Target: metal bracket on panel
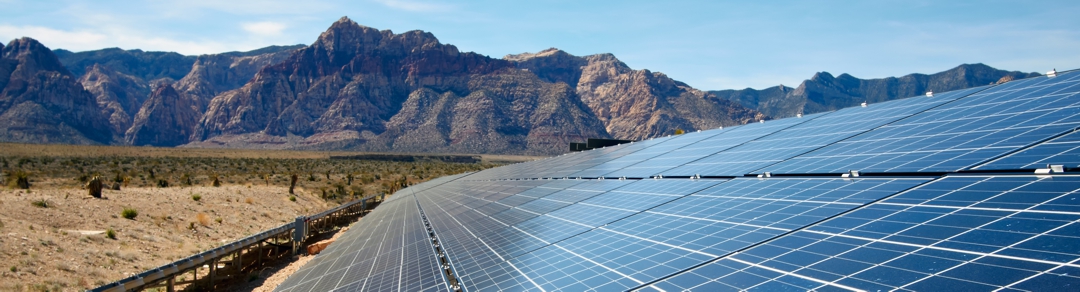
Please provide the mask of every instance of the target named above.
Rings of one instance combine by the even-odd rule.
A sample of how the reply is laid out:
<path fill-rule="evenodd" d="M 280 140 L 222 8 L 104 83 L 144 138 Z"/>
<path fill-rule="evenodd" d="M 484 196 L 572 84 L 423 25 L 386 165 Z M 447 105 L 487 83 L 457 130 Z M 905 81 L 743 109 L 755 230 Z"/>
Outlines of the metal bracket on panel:
<path fill-rule="evenodd" d="M 620 180 L 626 180 L 626 178 L 627 177 L 623 176 L 618 179 Z"/>
<path fill-rule="evenodd" d="M 691 179 L 701 179 L 701 178 L 700 174 L 696 174 L 692 176 Z"/>
<path fill-rule="evenodd" d="M 926 97 L 933 97 L 933 92 L 931 91 L 927 91 L 925 94 Z"/>
<path fill-rule="evenodd" d="M 762 174 L 760 174 L 756 177 L 761 178 L 768 178 L 772 177 L 771 172 L 765 172 Z"/>
<path fill-rule="evenodd" d="M 601 176 L 596 179 L 598 180 L 603 180 L 606 178 L 602 176 Z"/>
<path fill-rule="evenodd" d="M 797 118 L 800 118 L 804 115 L 802 113 L 798 113 L 797 116 Z"/>
<path fill-rule="evenodd" d="M 861 102 L 861 107 L 867 107 L 867 102 L 863 102 L 862 104 Z"/>
<path fill-rule="evenodd" d="M 1064 167 L 1064 165 L 1050 165 L 1048 164 L 1046 168 L 1041 168 L 1034 171 L 1035 174 L 1043 174 L 1056 173 L 1060 173 L 1065 172 Z"/>
<path fill-rule="evenodd" d="M 1047 77 L 1056 77 L 1056 68 L 1049 71 L 1046 74 Z"/>
<path fill-rule="evenodd" d="M 654 176 L 653 178 L 656 180 L 663 179 L 663 176 L 658 174 L 659 175 Z"/>
<path fill-rule="evenodd" d="M 849 172 L 845 174 L 842 175 L 843 178 L 850 178 L 859 177 L 859 171 L 855 170 L 849 170 Z"/>
<path fill-rule="evenodd" d="M 760 123 L 764 123 L 764 120 L 759 120 Z"/>

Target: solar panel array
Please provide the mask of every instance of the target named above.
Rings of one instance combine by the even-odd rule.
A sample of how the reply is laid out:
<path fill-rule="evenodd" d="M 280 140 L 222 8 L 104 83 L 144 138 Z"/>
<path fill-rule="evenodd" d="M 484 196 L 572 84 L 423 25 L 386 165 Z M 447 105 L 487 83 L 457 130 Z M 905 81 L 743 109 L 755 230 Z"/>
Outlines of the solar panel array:
<path fill-rule="evenodd" d="M 831 290 L 846 291 L 895 290 L 1039 291 L 1080 289 L 1080 177 L 1071 174 L 1080 166 L 1080 74 L 1076 71 L 1000 84 L 866 105 L 834 111 L 653 139 L 437 179 L 399 191 L 279 287 L 277 291 L 479 291 L 690 290 L 713 291 L 742 290 L 777 291 Z"/>

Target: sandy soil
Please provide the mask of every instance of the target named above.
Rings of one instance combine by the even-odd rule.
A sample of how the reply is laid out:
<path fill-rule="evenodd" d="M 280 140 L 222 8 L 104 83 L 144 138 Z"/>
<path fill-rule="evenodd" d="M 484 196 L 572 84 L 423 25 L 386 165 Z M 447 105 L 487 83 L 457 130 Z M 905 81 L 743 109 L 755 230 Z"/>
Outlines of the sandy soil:
<path fill-rule="evenodd" d="M 249 184 L 216 187 L 128 188 L 119 191 L 104 190 L 104 199 L 92 198 L 79 188 L 33 188 L 29 190 L 0 189 L 0 291 L 49 290 L 77 291 L 98 286 L 273 227 L 292 221 L 296 216 L 315 213 L 333 207 L 312 193 L 299 188 L 296 202 L 288 200 L 287 188 Z M 133 220 L 122 218 L 123 208 L 133 208 L 139 213 Z M 107 237 L 109 228 L 115 232 L 115 240 Z M 202 198 L 198 201 L 191 199 L 196 193 Z"/>

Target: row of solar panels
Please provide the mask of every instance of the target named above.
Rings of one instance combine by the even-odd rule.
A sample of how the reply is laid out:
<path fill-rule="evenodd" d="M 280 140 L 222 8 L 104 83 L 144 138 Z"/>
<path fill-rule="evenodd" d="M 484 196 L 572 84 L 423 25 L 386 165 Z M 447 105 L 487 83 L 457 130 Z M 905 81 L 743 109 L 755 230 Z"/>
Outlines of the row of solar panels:
<path fill-rule="evenodd" d="M 943 287 L 988 290 L 1004 287 L 1021 292 L 1080 287 L 1080 193 L 1080 176 L 996 176 L 952 175 L 938 178 L 747 178 L 725 179 L 454 181 L 383 205 L 357 227 L 280 287 L 279 291 L 369 290 L 374 291 L 438 291 L 449 290 L 418 210 L 427 215 L 458 280 L 466 291 L 561 290 L 565 291 L 649 289 L 666 290 L 698 289 L 710 291 L 746 289 L 775 290 L 869 290 L 890 289 L 937 290 Z"/>
<path fill-rule="evenodd" d="M 1014 81 L 1001 85 L 917 97 L 812 115 L 654 139 L 434 180 L 400 191 L 279 287 L 277 291 L 445 291 L 457 287 L 465 291 L 698 290 L 1006 290 L 1011 291 L 1076 290 L 1080 285 L 1080 178 L 1066 174 L 1036 175 L 1018 173 L 1051 163 L 1077 167 L 1077 144 L 1073 130 L 1080 121 L 1080 74 L 1072 73 Z M 806 176 L 823 173 L 840 174 L 849 170 L 876 173 L 881 177 Z M 744 177 L 766 172 L 804 176 Z M 975 170 L 1009 170 L 989 175 Z M 608 178 L 604 179 L 550 179 L 565 177 Z"/>
<path fill-rule="evenodd" d="M 829 112 L 660 138 L 591 151 L 571 153 L 554 158 L 513 165 L 475 175 L 469 179 L 559 178 L 570 177 L 645 178 L 660 175 L 668 177 L 711 176 L 740 176 L 767 172 L 791 174 L 822 173 L 839 173 L 855 170 L 866 172 L 947 172 L 970 170 L 1029 169 L 1044 166 L 1049 160 L 1075 167 L 1080 166 L 1077 156 L 1080 134 L 1071 134 L 1080 124 L 1080 72 L 1073 71 L 1052 78 L 1042 77 L 1025 79 L 994 86 L 987 86 L 897 100 Z M 1054 142 L 1019 153 L 1014 151 L 1054 138 Z"/>

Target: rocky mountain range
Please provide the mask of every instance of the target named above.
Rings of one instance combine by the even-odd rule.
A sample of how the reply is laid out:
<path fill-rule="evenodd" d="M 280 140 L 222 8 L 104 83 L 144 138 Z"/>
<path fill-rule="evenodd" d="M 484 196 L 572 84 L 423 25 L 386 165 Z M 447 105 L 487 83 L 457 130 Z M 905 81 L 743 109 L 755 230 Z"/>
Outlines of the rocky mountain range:
<path fill-rule="evenodd" d="M 835 109 L 865 101 L 880 101 L 917 95 L 928 89 L 946 91 L 1032 75 L 998 70 L 982 65 L 966 65 L 934 75 L 914 74 L 898 78 L 862 80 L 846 74 L 835 77 L 822 71 L 796 88 L 780 87 L 757 90 L 701 91 L 658 72 L 632 69 L 609 53 L 578 57 L 557 49 L 492 58 L 440 43 L 432 33 L 417 31 L 399 33 L 366 27 L 342 17 L 309 46 L 274 46 L 253 51 L 191 56 L 168 52 L 112 49 L 85 52 L 51 51 L 28 37 L 0 47 L 0 141 L 171 146 L 358 150 L 371 151 L 523 154 L 547 155 L 565 152 L 568 143 L 593 138 L 641 139 L 672 134 L 677 130 L 709 129 L 777 117 Z"/>
<path fill-rule="evenodd" d="M 911 74 L 900 77 L 891 77 L 879 79 L 860 79 L 847 74 L 834 76 L 827 72 L 819 72 L 795 88 L 780 85 L 760 90 L 753 89 L 709 91 L 718 97 L 736 102 L 746 107 L 755 109 L 773 118 L 791 117 L 801 113 L 806 114 L 835 110 L 858 105 L 864 102 L 872 103 L 920 95 L 928 91 L 941 92 L 1010 81 L 1016 79 L 1038 76 L 1041 74 L 1001 70 L 982 64 L 964 64 L 949 70 L 929 75 L 921 74 Z"/>

